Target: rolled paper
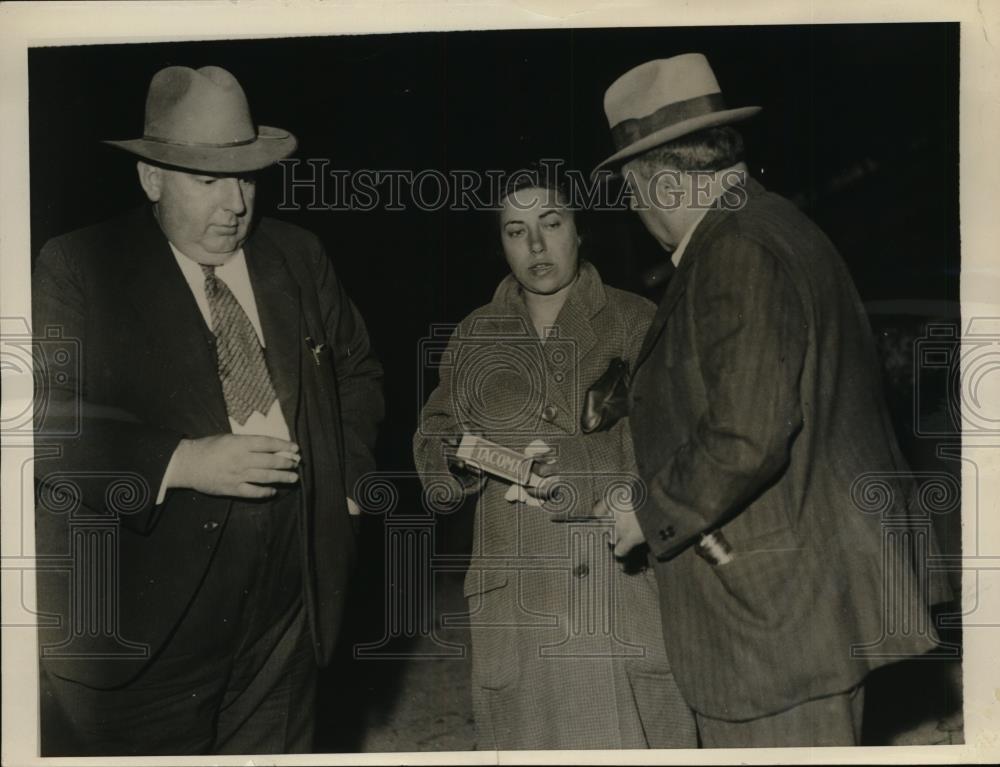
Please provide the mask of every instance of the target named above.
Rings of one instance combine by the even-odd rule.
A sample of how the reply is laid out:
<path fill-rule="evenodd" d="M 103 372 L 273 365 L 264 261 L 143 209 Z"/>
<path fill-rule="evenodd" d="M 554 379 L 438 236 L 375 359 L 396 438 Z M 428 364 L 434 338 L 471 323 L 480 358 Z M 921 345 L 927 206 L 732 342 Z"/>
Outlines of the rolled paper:
<path fill-rule="evenodd" d="M 702 535 L 695 547 L 696 552 L 714 566 L 725 565 L 733 560 L 732 548 L 720 531 L 715 531 Z"/>

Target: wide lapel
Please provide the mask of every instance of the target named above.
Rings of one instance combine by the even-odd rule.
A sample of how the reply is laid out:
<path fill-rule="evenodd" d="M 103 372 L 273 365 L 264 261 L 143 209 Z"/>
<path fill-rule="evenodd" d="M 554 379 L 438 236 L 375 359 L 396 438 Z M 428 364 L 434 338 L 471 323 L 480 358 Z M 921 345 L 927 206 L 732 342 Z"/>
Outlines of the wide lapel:
<path fill-rule="evenodd" d="M 557 318 L 556 325 L 567 352 L 571 353 L 570 361 L 571 367 L 561 361 L 563 355 L 547 342 L 545 351 L 551 379 L 563 396 L 567 409 L 574 417 L 578 417 L 582 407 L 578 393 L 583 390 L 585 382 L 577 380 L 579 371 L 583 369 L 583 362 L 599 340 L 591 323 L 591 319 L 607 302 L 606 293 L 596 269 L 585 261 L 580 267 L 579 276 Z"/>
<path fill-rule="evenodd" d="M 703 246 L 708 239 L 711 232 L 731 214 L 726 210 L 711 210 L 705 215 L 688 244 L 680 263 L 667 285 L 664 295 L 659 304 L 646 334 L 635 363 L 635 370 L 646 360 L 666 326 L 668 320 L 686 290 L 693 266 Z"/>
<path fill-rule="evenodd" d="M 490 319 L 493 330 L 507 342 L 512 342 L 521 349 L 520 353 L 530 355 L 533 364 L 536 359 L 543 369 L 544 383 L 542 413 L 550 406 L 555 406 L 557 411 L 566 415 L 556 417 L 555 423 L 567 428 L 575 414 L 573 397 L 567 395 L 566 385 L 575 382 L 577 366 L 577 341 L 569 335 L 563 323 L 564 311 L 560 312 L 555 322 L 556 336 L 550 336 L 543 345 L 537 334 L 530 315 L 524 301 L 523 290 L 511 273 L 498 286 L 491 303 L 497 307 L 498 315 Z M 474 326 L 471 334 L 476 335 L 478 329 Z"/>
<path fill-rule="evenodd" d="M 135 250 L 126 261 L 135 266 L 125 281 L 129 298 L 146 330 L 157 360 L 165 361 L 161 369 L 150 370 L 148 374 L 168 376 L 174 386 L 168 399 L 171 418 L 179 430 L 192 434 L 226 433 L 230 429 L 213 347 L 214 338 L 203 317 L 176 260 L 151 211 L 147 209 L 138 214 L 134 238 L 125 239 Z"/>
<path fill-rule="evenodd" d="M 667 321 L 677 303 L 685 291 L 686 283 L 693 261 L 693 248 L 689 247 L 679 267 L 674 273 L 668 282 L 667 287 L 648 328 L 634 366 L 636 370 L 647 358 L 665 327 Z"/>
<path fill-rule="evenodd" d="M 692 266 L 711 232 L 731 214 L 731 210 L 710 210 L 702 220 L 691 239 L 681 261 L 680 265 L 670 281 L 645 337 L 635 364 L 636 369 L 646 360 L 665 327 L 667 321 L 686 289 Z M 745 190 L 747 196 L 743 203 L 766 192 L 765 188 L 753 178 L 746 176 Z"/>
<path fill-rule="evenodd" d="M 300 322 L 301 314 L 300 287 L 289 270 L 282 252 L 272 240 L 258 232 L 244 244 L 244 251 L 265 342 L 265 356 L 273 384 L 289 429 L 294 431 L 299 406 L 300 358 L 302 339 Z"/>

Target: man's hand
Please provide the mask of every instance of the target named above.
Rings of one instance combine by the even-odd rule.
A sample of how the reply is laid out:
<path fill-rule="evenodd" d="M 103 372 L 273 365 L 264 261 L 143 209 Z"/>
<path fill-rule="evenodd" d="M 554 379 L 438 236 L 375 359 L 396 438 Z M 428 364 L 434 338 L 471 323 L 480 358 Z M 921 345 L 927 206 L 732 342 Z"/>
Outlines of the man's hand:
<path fill-rule="evenodd" d="M 645 538 L 637 519 L 634 511 L 630 509 L 626 510 L 620 510 L 616 508 L 614 512 L 615 522 L 615 544 L 613 552 L 616 558 L 623 559 L 638 545 L 645 543 Z"/>
<path fill-rule="evenodd" d="M 168 468 L 167 487 L 192 489 L 211 495 L 253 499 L 272 497 L 277 489 L 267 486 L 275 483 L 290 484 L 298 482 L 297 468 L 300 462 L 299 447 L 294 443 L 276 438 L 263 436 L 223 434 L 197 439 L 181 441 L 175 451 Z"/>

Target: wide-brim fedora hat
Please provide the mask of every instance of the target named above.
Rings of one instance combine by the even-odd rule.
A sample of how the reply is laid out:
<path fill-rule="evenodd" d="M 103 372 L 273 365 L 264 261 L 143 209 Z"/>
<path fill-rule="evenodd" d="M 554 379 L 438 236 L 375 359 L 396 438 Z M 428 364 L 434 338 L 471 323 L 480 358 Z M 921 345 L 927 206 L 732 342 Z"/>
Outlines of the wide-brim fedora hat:
<path fill-rule="evenodd" d="M 605 92 L 604 106 L 616 151 L 594 169 L 594 174 L 607 167 L 616 172 L 626 160 L 657 146 L 701 129 L 733 123 L 749 118 L 762 110 L 759 106 L 727 108 L 717 80 L 705 56 L 697 52 L 647 62 L 630 70 L 616 80 Z"/>
<path fill-rule="evenodd" d="M 188 67 L 171 66 L 156 72 L 150 83 L 146 102 L 143 138 L 126 140 L 108 140 L 104 142 L 154 162 L 185 169 L 213 173 L 239 173 L 261 170 L 290 155 L 297 147 L 297 139 L 288 131 L 264 125 L 256 126 L 252 119 L 246 95 L 236 78 L 226 70 L 215 66 L 207 66 L 196 70 Z"/>

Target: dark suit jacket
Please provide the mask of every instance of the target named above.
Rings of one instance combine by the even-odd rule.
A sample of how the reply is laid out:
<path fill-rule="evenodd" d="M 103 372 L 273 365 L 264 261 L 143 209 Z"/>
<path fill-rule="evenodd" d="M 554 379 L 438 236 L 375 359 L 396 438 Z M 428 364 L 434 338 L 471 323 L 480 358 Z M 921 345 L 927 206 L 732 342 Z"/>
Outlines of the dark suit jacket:
<path fill-rule="evenodd" d="M 37 552 L 57 564 L 71 549 L 70 530 L 104 522 L 113 524 L 118 556 L 102 552 L 102 562 L 119 582 L 116 606 L 100 601 L 102 611 L 117 606 L 117 617 L 109 612 L 92 636 L 79 636 L 80 604 L 70 605 L 69 575 L 57 567 L 38 576 L 41 612 L 57 616 L 58 624 L 42 630 L 43 662 L 51 672 L 102 688 L 124 683 L 140 670 L 178 622 L 208 568 L 233 501 L 192 491 L 171 490 L 159 507 L 154 503 L 167 463 L 180 438 L 230 432 L 209 329 L 150 209 L 145 207 L 120 218 L 54 239 L 44 246 L 33 275 L 33 324 L 39 352 L 36 367 L 44 377 L 36 402 L 36 478 L 41 489 L 36 504 Z M 297 227 L 264 218 L 243 245 L 266 343 L 266 358 L 286 421 L 302 452 L 300 529 L 305 576 L 304 591 L 318 662 L 327 662 L 335 640 L 355 546 L 345 500 L 357 478 L 374 468 L 371 453 L 382 412 L 381 368 L 372 353 L 363 321 L 345 293 L 316 237 Z M 123 657 L 120 639 L 148 647 L 145 655 Z M 316 359 L 306 339 L 327 347 Z M 89 568 L 77 552 L 72 566 Z M 72 644 L 44 650 L 71 638 Z M 72 581 L 80 588 L 82 571 Z M 118 637 L 107 635 L 116 624 Z"/>
<path fill-rule="evenodd" d="M 932 546 L 929 524 L 907 522 L 908 480 L 884 402 L 868 320 L 844 263 L 824 233 L 787 201 L 752 181 L 731 195 L 746 194 L 741 210 L 709 212 L 696 230 L 659 307 L 640 353 L 631 394 L 631 420 L 639 470 L 649 495 L 637 515 L 657 562 L 668 654 L 682 692 L 692 708 L 708 716 L 732 720 L 756 718 L 811 699 L 844 691 L 859 683 L 870 669 L 902 656 L 922 653 L 933 645 L 933 630 L 927 626 L 927 596 L 919 590 L 887 594 L 889 579 L 912 577 L 916 564 L 908 540 L 887 535 L 894 528 L 918 535 L 917 548 Z M 713 566 L 690 546 L 704 530 L 720 527 L 736 553 L 731 563 Z M 881 508 L 871 509 L 872 489 L 882 488 Z M 885 610 L 913 623 L 886 623 Z M 858 657 L 851 645 L 875 643 Z"/>

